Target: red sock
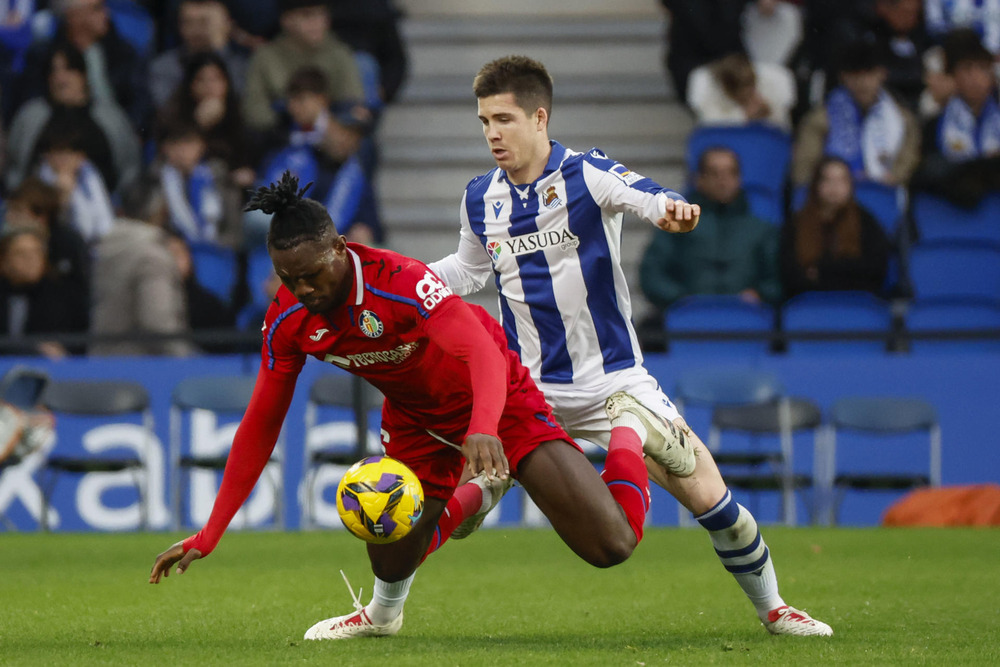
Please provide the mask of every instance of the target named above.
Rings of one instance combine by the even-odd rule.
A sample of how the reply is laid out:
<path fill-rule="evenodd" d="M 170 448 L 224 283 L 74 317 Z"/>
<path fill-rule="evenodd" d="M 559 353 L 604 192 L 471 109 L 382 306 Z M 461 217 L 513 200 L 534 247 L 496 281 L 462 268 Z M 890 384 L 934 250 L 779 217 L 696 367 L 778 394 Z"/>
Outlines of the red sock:
<path fill-rule="evenodd" d="M 617 503 L 622 507 L 638 541 L 642 539 L 644 522 L 649 506 L 649 489 L 648 474 L 642 454 L 642 443 L 634 430 L 626 427 L 617 427 L 612 429 L 610 442 L 604 470 L 601 475 Z"/>
<path fill-rule="evenodd" d="M 482 505 L 483 495 L 482 489 L 475 484 L 467 483 L 458 487 L 448 502 L 441 516 L 430 545 L 428 549 L 422 558 L 421 562 L 443 545 L 457 527 L 466 519 L 478 512 Z"/>

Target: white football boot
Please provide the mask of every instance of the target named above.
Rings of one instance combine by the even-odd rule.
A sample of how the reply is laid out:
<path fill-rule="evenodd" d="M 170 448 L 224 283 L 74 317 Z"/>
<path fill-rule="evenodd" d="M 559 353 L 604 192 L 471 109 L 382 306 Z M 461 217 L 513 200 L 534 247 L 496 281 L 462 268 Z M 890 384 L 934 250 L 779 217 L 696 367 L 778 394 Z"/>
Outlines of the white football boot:
<path fill-rule="evenodd" d="M 359 600 L 362 590 L 355 594 L 342 570 L 340 571 L 352 596 L 355 609 L 353 613 L 320 621 L 308 629 L 304 636 L 304 640 L 327 640 L 348 639 L 358 637 L 370 637 L 391 636 L 398 633 L 403 623 L 403 615 L 402 610 L 396 618 L 384 625 L 373 624 Z"/>
<path fill-rule="evenodd" d="M 639 419 L 647 430 L 647 436 L 643 445 L 643 451 L 672 474 L 678 477 L 687 477 L 694 473 L 696 465 L 696 457 L 694 449 L 683 432 L 676 425 L 652 412 L 627 392 L 620 391 L 611 395 L 606 401 L 605 408 L 610 421 L 614 423 L 623 413 L 627 412 Z"/>
<path fill-rule="evenodd" d="M 481 473 L 468 482 L 480 487 L 483 492 L 483 504 L 478 512 L 464 520 L 452 533 L 451 539 L 464 539 L 480 528 L 489 512 L 495 508 L 506 493 L 512 487 L 514 480 L 509 476 L 505 481 L 498 478 L 487 479 L 484 473 Z"/>
<path fill-rule="evenodd" d="M 833 636 L 833 629 L 825 623 L 814 619 L 807 613 L 786 605 L 769 612 L 767 620 L 763 622 L 766 629 L 773 635 L 820 636 Z"/>

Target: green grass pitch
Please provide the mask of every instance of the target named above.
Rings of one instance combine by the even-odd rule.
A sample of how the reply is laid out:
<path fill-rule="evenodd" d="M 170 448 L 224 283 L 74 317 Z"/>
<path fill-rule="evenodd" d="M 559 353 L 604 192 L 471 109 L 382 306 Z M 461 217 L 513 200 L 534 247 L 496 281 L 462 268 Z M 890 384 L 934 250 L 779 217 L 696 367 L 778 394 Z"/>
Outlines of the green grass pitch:
<path fill-rule="evenodd" d="M 484 530 L 465 541 L 450 543 L 421 567 L 412 589 L 401 634 L 393 638 L 314 643 L 301 640 L 303 632 L 317 620 L 351 611 L 350 599 L 339 574 L 341 567 L 368 602 L 372 583 L 362 543 L 342 532 L 228 534 L 213 555 L 156 587 L 145 583 L 154 557 L 178 537 L 164 534 L 78 535 L 2 534 L 0 546 L 0 665 L 161 664 L 285 664 L 490 665 L 819 664 L 1000 664 L 1000 530 L 783 529 L 769 526 L 763 531 L 774 555 L 784 598 L 834 626 L 833 638 L 771 637 L 763 630 L 734 580 L 722 570 L 702 530 L 652 529 L 628 563 L 608 570 L 593 569 L 576 558 L 550 530 Z"/>

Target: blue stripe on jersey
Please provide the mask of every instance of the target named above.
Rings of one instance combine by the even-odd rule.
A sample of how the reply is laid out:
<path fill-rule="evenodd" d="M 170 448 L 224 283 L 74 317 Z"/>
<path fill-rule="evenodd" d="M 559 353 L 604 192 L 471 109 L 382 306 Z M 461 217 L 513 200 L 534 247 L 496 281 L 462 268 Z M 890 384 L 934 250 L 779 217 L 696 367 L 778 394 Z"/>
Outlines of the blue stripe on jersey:
<path fill-rule="evenodd" d="M 466 200 L 466 213 L 469 220 L 471 230 L 476 234 L 486 251 L 487 242 L 485 228 L 486 209 L 485 196 L 491 184 L 498 174 L 498 170 L 494 169 L 486 174 L 471 181 L 467 187 Z M 499 300 L 502 322 L 509 349 L 520 356 L 521 350 L 518 338 L 515 319 L 507 301 L 502 294 L 500 274 L 494 270 L 494 278 L 497 289 L 500 294 Z"/>
<path fill-rule="evenodd" d="M 578 249 L 579 262 L 587 292 L 587 303 L 603 358 L 603 366 L 605 374 L 635 366 L 635 352 L 632 348 L 628 325 L 619 307 L 615 286 L 612 254 L 607 241 L 601 210 L 590 194 L 583 176 L 583 160 L 574 160 L 564 165 L 562 174 L 566 184 L 567 196 L 567 211 L 570 231 L 582 240 Z"/>
<path fill-rule="evenodd" d="M 544 252 L 539 251 L 517 256 L 519 275 L 531 318 L 538 333 L 541 358 L 540 380 L 544 382 L 568 384 L 573 382 L 573 365 L 568 349 L 562 316 L 556 301 L 550 269 Z M 537 220 L 539 200 L 532 186 L 528 186 L 530 194 L 527 200 L 522 200 L 515 186 L 512 186 L 512 200 L 509 233 L 511 237 L 538 232 Z"/>
<path fill-rule="evenodd" d="M 273 370 L 275 363 L 275 357 L 273 349 L 273 338 L 279 325 L 289 316 L 304 307 L 302 303 L 297 303 L 283 312 L 277 317 L 268 330 L 265 342 L 267 348 L 268 360 L 268 369 Z"/>
<path fill-rule="evenodd" d="M 423 308 L 422 304 L 417 300 L 390 293 L 373 287 L 369 284 L 365 282 L 365 288 L 370 292 L 385 299 L 415 307 L 420 315 L 425 318 L 429 317 L 429 312 Z"/>

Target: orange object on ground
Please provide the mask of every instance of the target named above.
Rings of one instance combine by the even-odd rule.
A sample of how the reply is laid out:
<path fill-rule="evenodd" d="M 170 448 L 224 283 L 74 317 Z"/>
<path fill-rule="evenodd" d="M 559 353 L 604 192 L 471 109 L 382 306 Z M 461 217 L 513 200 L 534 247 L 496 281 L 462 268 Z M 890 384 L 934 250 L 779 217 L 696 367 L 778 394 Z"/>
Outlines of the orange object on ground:
<path fill-rule="evenodd" d="M 918 489 L 911 492 L 890 507 L 883 516 L 882 521 L 883 526 L 1000 526 L 1000 485 L 995 484 L 974 485 Z"/>

